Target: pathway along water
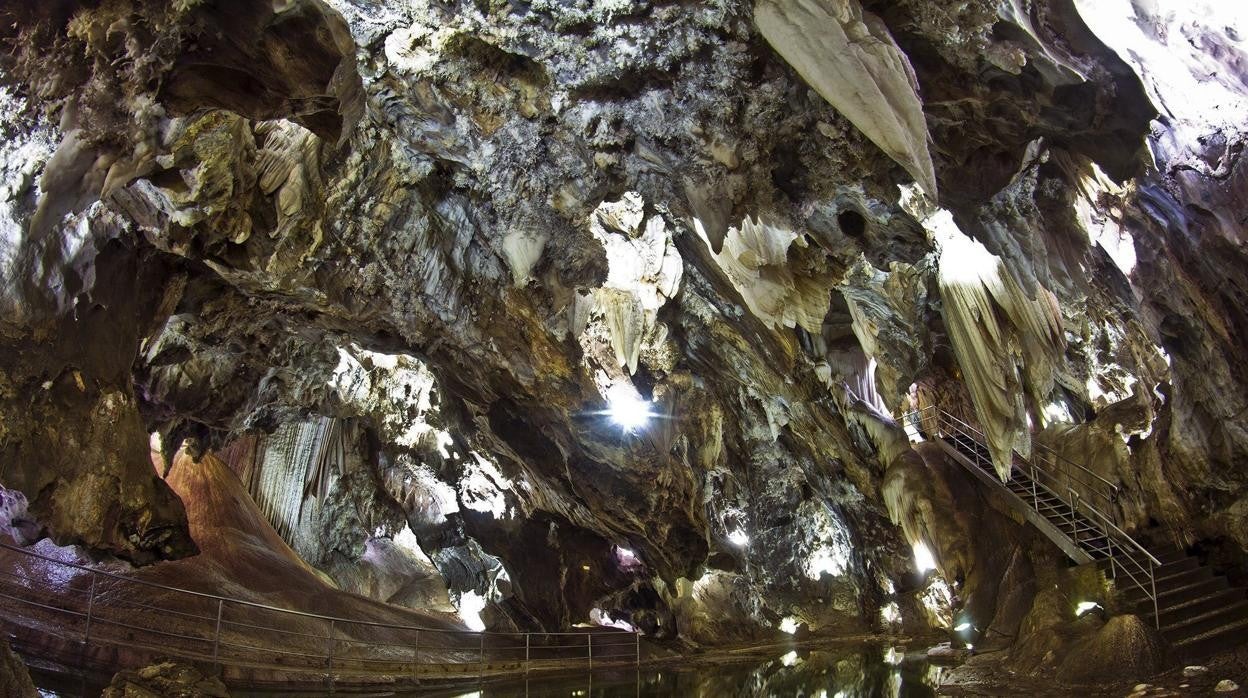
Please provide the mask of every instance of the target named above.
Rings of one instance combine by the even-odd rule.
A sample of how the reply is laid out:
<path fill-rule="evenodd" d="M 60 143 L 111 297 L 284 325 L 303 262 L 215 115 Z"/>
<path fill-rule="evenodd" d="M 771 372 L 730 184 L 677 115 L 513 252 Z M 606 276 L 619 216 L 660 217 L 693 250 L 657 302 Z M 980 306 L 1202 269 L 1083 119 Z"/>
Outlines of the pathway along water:
<path fill-rule="evenodd" d="M 544 697 L 591 698 L 613 698 L 711 696 L 723 698 L 774 696 L 820 698 L 924 698 L 934 696 L 947 669 L 929 664 L 921 646 L 909 654 L 901 647 L 844 644 L 820 649 L 809 647 L 725 663 L 699 663 L 696 657 L 677 667 L 642 666 L 636 669 L 611 669 L 584 673 L 541 676 L 493 682 L 478 686 L 393 693 L 396 698 L 435 696 L 446 698 Z M 257 696 L 289 698 L 289 694 L 247 694 Z"/>

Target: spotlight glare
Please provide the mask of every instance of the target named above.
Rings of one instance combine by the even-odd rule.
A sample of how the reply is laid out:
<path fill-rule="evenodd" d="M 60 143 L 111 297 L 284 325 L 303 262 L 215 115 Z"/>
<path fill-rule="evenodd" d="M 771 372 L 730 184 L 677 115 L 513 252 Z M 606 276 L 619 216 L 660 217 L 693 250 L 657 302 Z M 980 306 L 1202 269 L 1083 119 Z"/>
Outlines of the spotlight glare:
<path fill-rule="evenodd" d="M 1100 607 L 1100 603 L 1089 601 L 1078 602 L 1076 609 L 1076 617 L 1080 617 L 1093 610 Z"/>
<path fill-rule="evenodd" d="M 936 569 L 936 564 L 933 556 L 929 548 L 921 541 L 913 544 L 912 548 L 913 550 L 916 568 L 920 574 L 924 574 L 929 571 Z"/>
<path fill-rule="evenodd" d="M 612 421 L 626 430 L 634 431 L 646 425 L 650 419 L 654 416 L 650 409 L 650 402 L 641 399 L 631 385 L 623 384 L 618 384 L 609 390 L 608 395 L 609 409 L 608 413 Z"/>

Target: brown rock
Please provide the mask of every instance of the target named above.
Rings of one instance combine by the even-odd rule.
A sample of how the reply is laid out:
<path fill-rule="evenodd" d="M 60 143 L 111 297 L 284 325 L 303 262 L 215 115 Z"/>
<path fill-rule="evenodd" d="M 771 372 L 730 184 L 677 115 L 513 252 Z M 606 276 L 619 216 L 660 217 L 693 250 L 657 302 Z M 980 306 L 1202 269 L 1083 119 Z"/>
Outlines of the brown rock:
<path fill-rule="evenodd" d="M 1057 674 L 1063 681 L 1071 683 L 1104 683 L 1145 678 L 1161 671 L 1165 665 L 1165 644 L 1155 631 L 1135 615 L 1120 615 L 1112 618 L 1095 634 L 1075 645 L 1061 663 Z"/>
<path fill-rule="evenodd" d="M 13 698 L 37 698 L 39 694 L 34 685 L 23 662 L 11 649 L 7 640 L 0 640 L 0 695 Z"/>
<path fill-rule="evenodd" d="M 150 696 L 161 698 L 227 698 L 230 694 L 219 678 L 205 676 L 194 667 L 176 662 L 167 661 L 132 671 L 119 672 L 102 694 L 102 698 L 146 698 Z"/>

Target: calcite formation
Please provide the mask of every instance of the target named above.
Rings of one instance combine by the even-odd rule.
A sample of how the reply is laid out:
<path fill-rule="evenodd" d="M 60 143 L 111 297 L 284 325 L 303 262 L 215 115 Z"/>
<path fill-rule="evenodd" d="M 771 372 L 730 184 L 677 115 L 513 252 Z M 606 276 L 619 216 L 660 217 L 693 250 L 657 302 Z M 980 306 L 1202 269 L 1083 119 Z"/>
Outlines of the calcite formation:
<path fill-rule="evenodd" d="M 928 135 L 916 78 L 908 60 L 878 16 L 864 11 L 857 0 L 793 0 L 765 1 L 754 6 L 755 22 L 760 32 L 777 52 L 826 100 L 884 152 L 903 166 L 930 196 L 936 197 L 936 180 L 928 148 Z"/>
<path fill-rule="evenodd" d="M 697 3 L 294 0 L 274 3 L 67 1 L 0 7 L 0 133 L 0 478 L 10 529 L 143 564 L 167 558 L 194 577 L 199 542 L 187 519 L 218 486 L 177 487 L 206 462 L 282 536 L 248 562 L 416 609 L 457 610 L 466 622 L 505 630 L 622 622 L 657 638 L 703 643 L 771 637 L 784 630 L 931 629 L 965 610 L 1013 637 L 1038 633 L 1059 615 L 1036 592 L 1072 582 L 1045 543 L 1014 522 L 936 449 L 911 449 L 895 419 L 907 407 L 937 404 L 983 425 L 1003 478 L 1013 454 L 1046 442 L 1120 485 L 1123 525 L 1214 541 L 1228 561 L 1244 561 L 1248 390 L 1243 144 L 1248 131 L 1244 25 L 1187 7 L 1163 12 L 1146 3 L 802 0 Z M 609 419 L 613 395 L 643 403 L 649 422 L 627 429 Z M 916 572 L 917 550 L 929 555 L 939 577 Z"/>

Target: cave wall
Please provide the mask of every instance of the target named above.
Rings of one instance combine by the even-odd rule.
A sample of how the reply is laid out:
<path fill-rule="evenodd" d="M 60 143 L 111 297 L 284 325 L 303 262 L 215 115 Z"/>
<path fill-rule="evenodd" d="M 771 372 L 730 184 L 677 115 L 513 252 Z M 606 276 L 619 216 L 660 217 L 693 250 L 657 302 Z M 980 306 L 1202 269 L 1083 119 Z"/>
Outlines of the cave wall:
<path fill-rule="evenodd" d="M 143 562 L 195 553 L 181 504 L 146 462 L 154 431 L 167 455 L 220 453 L 287 544 L 343 588 L 405 603 L 480 607 L 483 624 L 554 628 L 606 617 L 695 642 L 772 636 L 786 620 L 817 630 L 882 629 L 894 603 L 910 624 L 936 625 L 918 599 L 912 545 L 927 538 L 954 593 L 979 569 L 979 598 L 1012 598 L 1029 575 L 999 554 L 1022 543 L 955 550 L 958 506 L 921 507 L 931 481 L 887 418 L 907 405 L 940 403 L 985 425 L 998 462 L 1050 439 L 1124 485 L 1123 516 L 1244 551 L 1243 306 L 1243 86 L 1242 39 L 1192 13 L 1165 15 L 1122 1 L 1143 30 L 1125 31 L 1099 3 L 810 0 L 705 3 L 431 4 L 304 0 L 269 6 L 119 1 L 0 9 L 13 52 L 2 57 L 0 297 L 0 485 L 24 492 L 34 524 L 53 537 Z M 646 401 L 655 419 L 634 433 L 608 420 L 606 403 L 617 393 Z M 1218 110 L 1200 111 L 1176 101 L 1185 75 Z M 1180 51 L 1182 71 L 1161 71 L 1156 51 Z M 1026 565 L 1052 568 L 1058 561 L 1030 553 Z"/>

